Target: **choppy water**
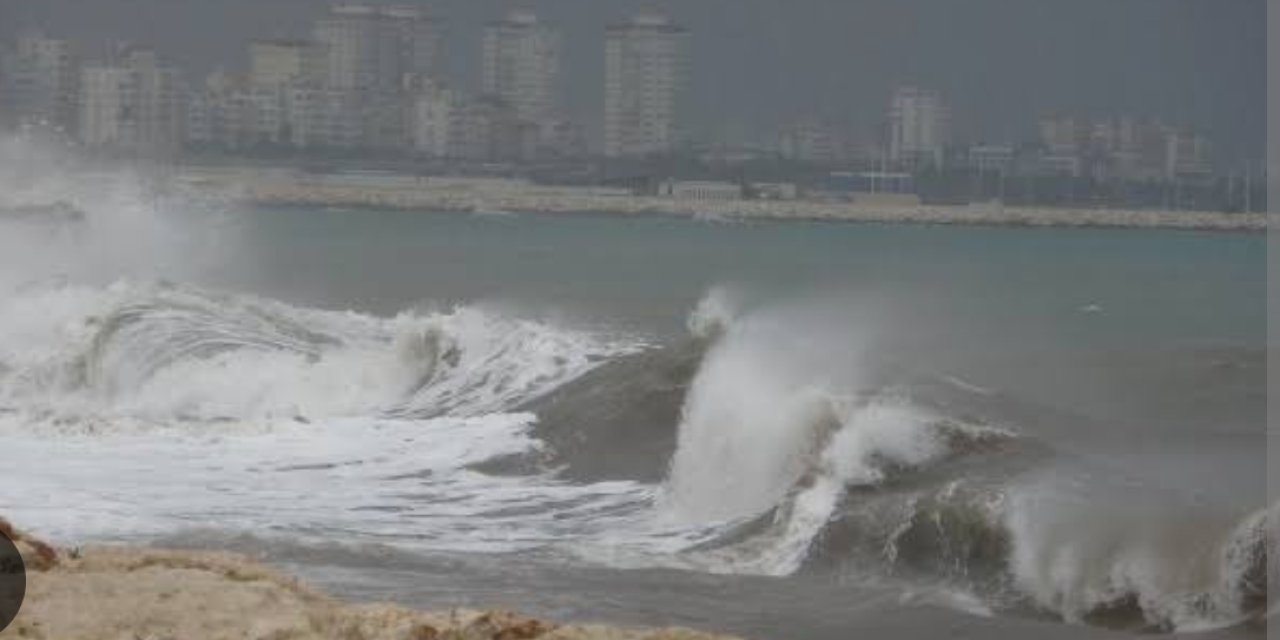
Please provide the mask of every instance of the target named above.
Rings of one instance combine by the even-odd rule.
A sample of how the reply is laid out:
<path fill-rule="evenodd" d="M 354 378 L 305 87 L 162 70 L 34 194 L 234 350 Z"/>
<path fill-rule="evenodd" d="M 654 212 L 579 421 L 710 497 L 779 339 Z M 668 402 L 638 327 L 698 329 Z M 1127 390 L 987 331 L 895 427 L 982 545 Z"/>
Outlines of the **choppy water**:
<path fill-rule="evenodd" d="M 183 198 L 142 204 L 131 191 L 80 181 L 39 185 L 84 205 L 88 220 L 69 227 L 0 221 L 0 510 L 25 526 L 65 541 L 120 540 L 236 549 L 260 555 L 341 594 L 428 606 L 505 604 L 561 617 L 721 629 L 759 638 L 836 638 L 856 633 L 925 638 L 944 630 L 987 637 L 1100 636 L 1116 631 L 1192 632 L 1210 629 L 1257 637 L 1266 594 L 1264 239 L 1250 235 L 791 224 L 731 225 L 658 218 L 494 217 L 361 211 L 237 210 Z"/>

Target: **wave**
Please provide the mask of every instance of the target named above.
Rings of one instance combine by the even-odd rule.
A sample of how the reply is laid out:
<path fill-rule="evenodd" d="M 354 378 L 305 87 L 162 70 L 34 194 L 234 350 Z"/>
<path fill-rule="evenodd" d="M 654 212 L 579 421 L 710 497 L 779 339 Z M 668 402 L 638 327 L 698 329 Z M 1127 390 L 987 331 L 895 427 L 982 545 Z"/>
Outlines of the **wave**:
<path fill-rule="evenodd" d="M 123 282 L 103 289 L 51 282 L 15 291 L 0 307 L 0 428 L 70 432 L 168 428 L 208 432 L 211 425 L 267 425 L 267 435 L 215 443 L 182 439 L 120 443 L 107 462 L 79 465 L 108 477 L 134 478 L 114 500 L 145 500 L 159 534 L 170 522 L 203 518 L 185 503 L 203 484 L 235 484 L 234 489 L 205 499 L 256 529 L 277 526 L 356 532 L 369 525 L 397 540 L 428 540 L 432 547 L 498 552 L 554 549 L 611 565 L 781 576 L 833 574 L 840 579 L 900 581 L 910 591 L 941 589 L 971 609 L 1150 631 L 1184 631 L 1233 624 L 1268 608 L 1267 569 L 1278 507 L 1240 516 L 1152 496 L 1111 493 L 1091 478 L 1082 492 L 1047 470 L 1079 464 L 1006 417 L 1026 414 L 1029 404 L 1001 415 L 1005 394 L 955 377 L 919 375 L 885 363 L 879 322 L 856 309 L 805 306 L 747 309 L 731 290 L 713 290 L 691 315 L 689 340 L 664 348 L 525 320 L 475 307 L 383 317 L 299 308 L 277 301 L 175 285 Z M 41 437 L 11 438 L 13 454 L 34 460 L 50 446 Z M 180 494 L 140 478 L 165 464 L 169 477 L 186 479 Z M 92 438 L 56 450 L 94 460 L 106 445 Z M 537 459 L 535 464 L 490 473 L 498 459 Z M 308 495 L 324 482 L 343 487 L 332 495 Z M 55 477 L 45 494 L 73 481 Z M 218 464 L 200 465 L 214 451 Z"/>
<path fill-rule="evenodd" d="M 1009 568 L 1016 586 L 1034 606 L 1055 613 L 1070 622 L 1082 622 L 1147 631 L 1198 631 L 1234 625 L 1262 614 L 1267 605 L 1267 559 L 1275 550 L 1274 520 L 1280 504 L 1239 518 L 1224 514 L 1199 513 L 1190 520 L 1187 508 L 1171 509 L 1135 504 L 1099 505 L 1097 497 L 1085 503 L 1036 489 L 1024 490 L 1013 497 L 1004 522 L 1012 541 Z"/>
<path fill-rule="evenodd" d="M 938 410 L 969 394 L 974 407 L 999 404 L 1001 392 L 941 377 L 918 387 L 887 385 L 873 358 L 876 331 L 848 315 L 835 331 L 808 323 L 804 313 L 754 312 L 737 317 L 716 293 L 703 302 L 690 324 L 696 338 L 711 341 L 684 398 L 674 452 L 659 503 L 665 518 L 714 531 L 684 549 L 684 561 L 703 571 L 776 575 L 831 571 L 936 584 L 978 595 L 992 610 L 1037 615 L 1047 613 L 1067 621 L 1146 631 L 1191 631 L 1235 624 L 1265 611 L 1268 546 L 1275 543 L 1266 510 L 1247 516 L 1211 517 L 1203 508 L 1152 497 L 1147 508 L 1125 502 L 1113 512 L 1090 500 L 1064 505 L 1036 493 L 1040 468 L 1051 459 L 1067 457 L 1012 426 Z M 914 394 L 946 387 L 945 401 L 936 405 Z M 1187 522 L 1188 508 L 1201 515 Z"/>
<path fill-rule="evenodd" d="M 443 313 L 406 312 L 392 318 L 303 309 L 270 300 L 214 293 L 177 285 L 122 283 L 104 289 L 56 285 L 34 288 L 9 299 L 0 313 L 0 405 L 28 413 L 45 413 L 61 424 L 73 418 L 128 418 L 157 422 L 180 420 L 248 421 L 267 418 L 302 419 L 363 416 L 425 418 L 445 415 L 472 416 L 509 409 L 548 392 L 614 356 L 636 349 L 636 345 L 465 306 Z"/>
<path fill-rule="evenodd" d="M 867 353 L 876 331 L 869 325 L 842 323 L 835 334 L 820 330 L 802 313 L 765 311 L 729 323 L 706 354 L 685 400 L 676 448 L 664 488 L 664 508 L 676 518 L 695 523 L 752 521 L 765 515 L 770 521 L 765 527 L 756 526 L 749 542 L 718 553 L 729 569 L 784 575 L 798 570 L 852 488 L 878 486 L 893 478 L 944 460 L 1004 443 L 1015 437 L 1012 432 L 989 425 L 961 422 L 932 412 L 899 389 L 878 387 Z"/>

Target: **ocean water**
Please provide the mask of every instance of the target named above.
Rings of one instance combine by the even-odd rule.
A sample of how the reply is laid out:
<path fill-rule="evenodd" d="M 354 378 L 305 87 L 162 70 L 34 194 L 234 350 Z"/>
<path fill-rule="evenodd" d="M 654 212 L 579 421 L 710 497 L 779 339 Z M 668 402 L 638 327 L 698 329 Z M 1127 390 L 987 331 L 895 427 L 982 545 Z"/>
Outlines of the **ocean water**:
<path fill-rule="evenodd" d="M 1066 230 L 795 223 L 732 224 L 657 217 L 478 215 L 326 209 L 247 209 L 190 197 L 143 199 L 126 182 L 45 182 L 22 192 L 71 198 L 87 211 L 82 225 L 0 220 L 0 514 L 63 543 L 121 542 L 238 550 L 263 558 L 342 596 L 432 608 L 503 605 L 560 618 L 649 625 L 677 624 L 765 639 L 871 637 L 1104 637 L 1143 632 L 1261 638 L 1267 595 L 1265 239 L 1258 235 L 1116 230 Z"/>

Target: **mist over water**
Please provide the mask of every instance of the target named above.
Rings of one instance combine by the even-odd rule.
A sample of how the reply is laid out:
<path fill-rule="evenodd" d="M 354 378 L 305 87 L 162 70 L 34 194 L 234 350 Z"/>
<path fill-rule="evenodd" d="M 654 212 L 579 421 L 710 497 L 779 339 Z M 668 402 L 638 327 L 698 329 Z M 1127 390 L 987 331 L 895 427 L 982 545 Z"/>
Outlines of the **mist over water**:
<path fill-rule="evenodd" d="M 0 150 L 0 204 L 68 203 L 84 213 L 81 221 L 0 219 L 0 502 L 17 522 L 66 542 L 116 540 L 236 548 L 284 562 L 339 592 L 408 598 L 401 581 L 442 570 L 457 582 L 420 593 L 424 607 L 457 604 L 462 591 L 580 617 L 627 616 L 608 600 L 636 597 L 662 575 L 654 610 L 686 611 L 689 624 L 765 637 L 825 637 L 919 609 L 983 616 L 989 636 L 1025 637 L 1026 628 L 1174 632 L 1230 627 L 1266 610 L 1267 513 L 1263 440 L 1262 238 L 1221 234 L 776 224 L 732 225 L 665 219 L 533 216 L 500 219 L 425 213 L 250 209 L 151 187 L 154 176 L 97 170 L 6 140 Z M 807 620 L 799 599 L 824 603 L 827 621 Z M 558 584 L 563 600 L 550 605 L 533 585 Z M 902 633 L 929 634 L 924 621 Z"/>

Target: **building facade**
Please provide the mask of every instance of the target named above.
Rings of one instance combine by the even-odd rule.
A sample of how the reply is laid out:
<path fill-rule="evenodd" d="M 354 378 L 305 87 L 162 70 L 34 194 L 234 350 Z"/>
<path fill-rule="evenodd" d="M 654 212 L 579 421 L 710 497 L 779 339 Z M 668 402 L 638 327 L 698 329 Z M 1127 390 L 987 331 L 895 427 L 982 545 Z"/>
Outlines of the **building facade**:
<path fill-rule="evenodd" d="M 90 147 L 107 147 L 125 144 L 131 135 L 126 131 L 130 122 L 123 116 L 132 100 L 133 84 L 132 72 L 128 68 L 103 64 L 93 64 L 85 67 L 82 72 L 80 115 L 78 128 L 81 142 Z"/>
<path fill-rule="evenodd" d="M 251 86 L 258 89 L 277 89 L 294 84 L 317 84 L 322 78 L 320 64 L 325 58 L 323 48 L 310 41 L 288 40 L 259 40 L 251 43 L 249 47 L 250 68 L 248 81 Z"/>
<path fill-rule="evenodd" d="M 930 165 L 938 167 L 942 164 L 946 148 L 950 141 L 950 111 L 937 91 L 914 87 L 900 87 L 894 93 L 890 102 L 888 117 L 887 154 L 890 163 L 899 168 L 913 168 Z"/>
<path fill-rule="evenodd" d="M 426 78 L 437 75 L 441 64 L 439 24 L 425 14 L 413 8 L 389 8 L 358 4 L 334 5 L 327 15 L 316 22 L 312 36 L 318 58 L 317 71 L 323 85 L 331 89 L 339 89 L 394 93 L 399 91 L 415 77 Z"/>
<path fill-rule="evenodd" d="M 662 17 L 644 16 L 606 28 L 606 61 L 604 136 L 604 154 L 609 157 L 638 157 L 672 152 L 681 142 L 680 116 L 687 75 L 689 32 Z"/>
<path fill-rule="evenodd" d="M 78 125 L 79 62 L 70 43 L 66 40 L 46 37 L 35 31 L 20 35 L 12 55 L 6 57 L 0 70 L 0 108 L 11 125 L 43 127 L 72 134 Z"/>
<path fill-rule="evenodd" d="M 1044 163 L 1055 168 L 1054 175 L 1090 178 L 1101 181 L 1117 180 L 1138 181 L 1173 181 L 1182 176 L 1203 176 L 1211 173 L 1210 148 L 1206 140 L 1195 132 L 1169 125 L 1158 120 L 1141 120 L 1129 117 L 1091 119 L 1071 116 L 1044 118 L 1040 123 L 1040 141 L 1045 153 Z"/>
<path fill-rule="evenodd" d="M 161 156 L 175 153 L 185 141 L 187 93 L 182 76 L 177 69 L 164 63 L 153 51 L 141 48 L 128 48 L 121 51 L 114 61 L 86 66 L 81 73 L 79 116 L 79 138 L 87 146 L 115 152 Z"/>
<path fill-rule="evenodd" d="M 513 108 L 518 118 L 540 126 L 555 119 L 559 111 L 561 39 L 558 31 L 540 22 L 535 13 L 517 10 L 502 20 L 491 23 L 485 28 L 483 44 L 483 93 L 504 101 Z"/>
<path fill-rule="evenodd" d="M 797 121 L 786 128 L 781 135 L 778 147 L 781 156 L 790 160 L 821 165 L 832 165 L 844 163 L 853 156 L 851 138 L 846 131 L 826 120 L 814 117 L 807 117 Z"/>
<path fill-rule="evenodd" d="M 408 152 L 413 149 L 412 130 L 418 92 L 422 86 L 438 80 L 442 64 L 440 23 L 418 9 L 406 7 L 387 7 L 362 4 L 334 5 L 327 15 L 316 22 L 312 35 L 313 53 L 319 61 L 313 66 L 315 81 L 292 91 L 288 107 L 296 139 L 305 147 L 323 146 L 372 152 Z"/>

